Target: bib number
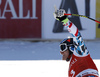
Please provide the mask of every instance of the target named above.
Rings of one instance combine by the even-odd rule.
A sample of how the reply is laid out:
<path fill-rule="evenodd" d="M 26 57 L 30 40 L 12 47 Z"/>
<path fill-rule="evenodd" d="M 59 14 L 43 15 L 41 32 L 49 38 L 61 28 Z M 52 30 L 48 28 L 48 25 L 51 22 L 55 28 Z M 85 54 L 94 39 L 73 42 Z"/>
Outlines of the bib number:
<path fill-rule="evenodd" d="M 75 71 L 73 70 L 71 70 L 72 77 L 74 77 L 75 73 Z"/>

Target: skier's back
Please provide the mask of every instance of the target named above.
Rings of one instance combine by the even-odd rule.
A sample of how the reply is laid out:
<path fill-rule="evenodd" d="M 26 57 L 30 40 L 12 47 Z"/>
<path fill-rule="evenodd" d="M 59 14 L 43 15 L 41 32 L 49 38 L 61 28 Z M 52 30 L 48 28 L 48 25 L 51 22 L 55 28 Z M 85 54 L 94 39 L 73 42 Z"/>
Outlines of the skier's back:
<path fill-rule="evenodd" d="M 67 16 L 64 16 L 65 10 L 61 9 L 59 10 L 58 10 L 54 13 L 54 17 L 58 20 L 62 22 L 63 22 L 64 26 L 66 26 L 67 30 L 71 33 L 73 37 L 72 38 L 64 39 L 60 44 L 61 51 L 60 52 L 63 56 L 63 60 L 67 60 L 68 61 L 70 60 L 69 70 L 68 74 L 69 72 L 69 77 L 99 77 L 97 68 L 96 67 L 91 57 L 90 56 L 89 51 L 87 49 L 87 47 L 86 47 L 81 35 L 77 28 L 72 22 L 68 20 Z"/>

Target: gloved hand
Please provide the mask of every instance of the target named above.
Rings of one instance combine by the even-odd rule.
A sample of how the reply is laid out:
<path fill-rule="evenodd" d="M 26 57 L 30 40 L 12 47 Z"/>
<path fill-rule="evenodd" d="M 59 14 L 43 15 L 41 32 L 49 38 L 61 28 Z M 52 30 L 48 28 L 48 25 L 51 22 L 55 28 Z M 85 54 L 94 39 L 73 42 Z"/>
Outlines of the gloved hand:
<path fill-rule="evenodd" d="M 64 23 L 67 23 L 68 21 L 67 15 L 63 15 L 66 13 L 64 9 L 58 9 L 60 10 L 55 10 L 54 14 L 54 18 L 57 20 L 58 20 Z"/>

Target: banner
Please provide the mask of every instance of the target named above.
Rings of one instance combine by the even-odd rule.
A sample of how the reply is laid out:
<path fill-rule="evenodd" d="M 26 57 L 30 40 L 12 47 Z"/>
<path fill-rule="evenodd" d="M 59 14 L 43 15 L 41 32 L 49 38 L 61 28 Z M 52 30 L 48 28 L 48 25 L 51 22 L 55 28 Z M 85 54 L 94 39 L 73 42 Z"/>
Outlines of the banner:
<path fill-rule="evenodd" d="M 96 19 L 100 21 L 100 0 L 96 0 Z M 100 24 L 97 23 L 96 26 L 96 38 L 100 38 Z"/>
<path fill-rule="evenodd" d="M 41 38 L 41 8 L 42 4 L 41 6 L 42 1 L 40 0 L 0 0 L 0 38 Z"/>
<path fill-rule="evenodd" d="M 79 14 L 79 11 L 76 3 L 78 3 L 74 0 L 62 0 L 61 4 L 60 5 L 60 9 L 64 9 L 67 13 L 70 8 L 71 15 L 72 14 Z M 80 19 L 80 17 L 78 17 L 72 16 L 74 17 L 70 17 L 69 20 L 70 20 L 76 25 L 79 30 L 83 30 L 82 25 Z M 54 31 L 54 33 L 59 32 L 63 32 L 63 27 L 65 27 L 61 25 L 63 24 L 58 21 L 56 21 L 54 25 L 53 33 Z M 85 16 L 88 16 L 89 18 L 90 14 L 90 0 L 85 0 L 85 11 L 84 9 L 85 13 Z M 80 5 L 80 7 L 81 7 L 81 6 Z"/>
<path fill-rule="evenodd" d="M 42 35 L 43 35 L 42 37 L 46 39 L 63 39 L 68 37 L 69 35 L 71 38 L 71 34 L 67 31 L 66 27 L 63 26 L 61 22 L 55 20 L 53 16 L 54 10 L 55 12 L 54 5 L 56 5 L 58 9 L 65 9 L 66 13 L 69 13 L 83 15 L 88 16 L 95 19 L 96 11 L 96 0 L 44 0 L 43 3 L 44 3 L 43 6 L 43 12 L 44 16 L 43 17 L 43 22 L 44 20 L 42 27 L 44 28 L 42 28 L 43 30 Z M 84 39 L 95 39 L 96 35 L 96 23 L 93 21 L 89 19 L 83 17 L 69 16 L 68 15 L 69 20 L 71 20 L 76 26 L 79 30 Z"/>

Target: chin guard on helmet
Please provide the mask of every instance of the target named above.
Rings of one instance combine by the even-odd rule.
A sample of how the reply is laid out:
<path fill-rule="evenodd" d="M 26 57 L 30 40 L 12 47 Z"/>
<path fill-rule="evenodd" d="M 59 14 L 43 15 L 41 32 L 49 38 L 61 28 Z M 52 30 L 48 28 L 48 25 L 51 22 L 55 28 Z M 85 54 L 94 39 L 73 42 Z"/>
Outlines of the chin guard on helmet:
<path fill-rule="evenodd" d="M 69 61 L 72 55 L 72 51 L 71 53 L 66 60 L 67 61 Z"/>

